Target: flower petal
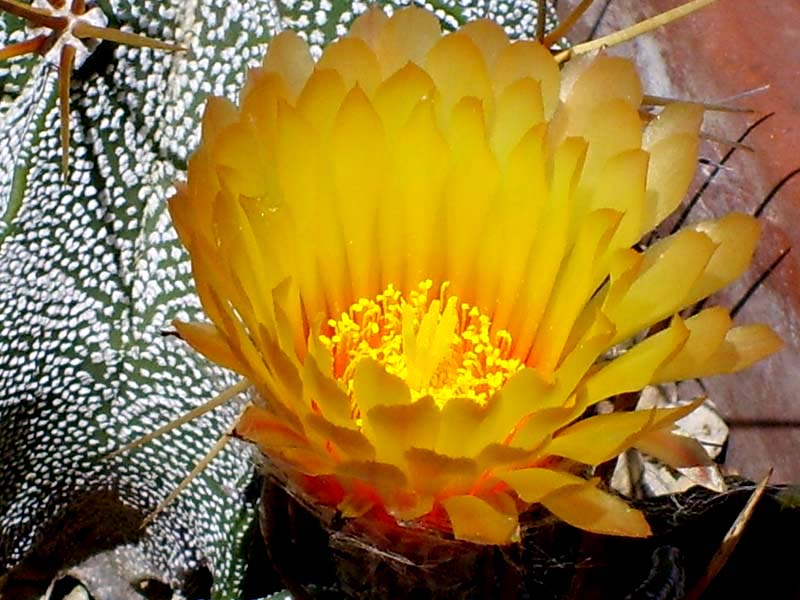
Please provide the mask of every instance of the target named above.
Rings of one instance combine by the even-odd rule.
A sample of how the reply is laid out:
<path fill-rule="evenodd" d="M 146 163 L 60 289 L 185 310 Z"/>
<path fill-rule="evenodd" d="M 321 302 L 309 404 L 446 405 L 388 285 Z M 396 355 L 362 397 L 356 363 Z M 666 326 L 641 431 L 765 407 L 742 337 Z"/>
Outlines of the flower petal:
<path fill-rule="evenodd" d="M 502 474 L 499 478 L 512 487 L 523 501 L 530 504 L 538 503 L 547 496 L 565 487 L 581 486 L 587 483 L 585 479 L 566 472 L 543 468 L 530 468 L 517 470 Z"/>
<path fill-rule="evenodd" d="M 268 72 L 274 72 L 280 75 L 289 92 L 289 97 L 292 101 L 297 97 L 314 69 L 314 62 L 306 42 L 294 31 L 286 30 L 273 37 L 270 41 L 263 62 L 263 68 Z"/>
<path fill-rule="evenodd" d="M 397 71 L 390 77 L 382 82 L 375 94 L 373 102 L 375 108 L 389 137 L 393 137 L 399 135 L 419 102 L 432 94 L 435 88 L 432 78 L 420 67 L 413 63 L 408 63 Z M 426 150 L 425 146 L 420 146 L 420 150 Z"/>
<path fill-rule="evenodd" d="M 363 430 L 368 439 L 375 445 L 378 460 L 406 469 L 405 454 L 411 447 L 433 450 L 439 433 L 440 411 L 432 397 L 427 396 L 411 404 L 376 405 L 365 414 Z"/>
<path fill-rule="evenodd" d="M 468 36 L 479 49 L 487 66 L 491 67 L 502 50 L 509 46 L 509 40 L 507 35 L 501 26 L 493 20 L 487 19 L 478 19 L 467 23 L 460 28 L 460 33 Z"/>
<path fill-rule="evenodd" d="M 379 292 L 379 270 L 373 249 L 376 244 L 376 224 L 378 205 L 382 195 L 383 175 L 386 170 L 386 145 L 381 120 L 362 90 L 356 86 L 345 98 L 335 119 L 332 135 L 330 164 L 335 203 L 342 235 L 345 241 L 348 271 L 353 298 L 369 297 Z"/>
<path fill-rule="evenodd" d="M 390 406 L 411 404 L 412 400 L 410 389 L 404 380 L 387 372 L 383 366 L 371 359 L 364 358 L 360 361 L 356 368 L 353 381 L 354 391 L 354 400 L 361 414 L 365 415 L 376 406 Z"/>
<path fill-rule="evenodd" d="M 689 228 L 707 235 L 717 246 L 702 275 L 691 290 L 685 300 L 688 304 L 702 299 L 716 292 L 736 279 L 744 273 L 751 261 L 760 234 L 761 226 L 756 218 L 742 213 L 731 213 L 719 219 L 695 224 Z"/>
<path fill-rule="evenodd" d="M 659 429 L 646 433 L 637 439 L 634 446 L 641 451 L 674 468 L 681 468 L 713 465 L 713 462 L 704 448 L 696 439 L 673 433 L 663 429 Z"/>
<path fill-rule="evenodd" d="M 351 25 L 347 35 L 350 37 L 358 38 L 362 40 L 377 54 L 379 46 L 379 41 L 382 36 L 383 30 L 389 20 L 385 12 L 378 6 L 373 5 L 356 18 Z"/>
<path fill-rule="evenodd" d="M 586 303 L 595 291 L 599 282 L 594 268 L 595 258 L 603 255 L 618 226 L 623 215 L 615 211 L 604 209 L 593 212 L 586 218 L 578 234 L 576 242 L 565 264 L 560 271 L 553 293 L 537 333 L 535 341 L 528 358 L 528 364 L 535 364 L 537 368 L 544 372 L 553 372 L 558 365 L 573 324 Z"/>
<path fill-rule="evenodd" d="M 410 61 L 420 66 L 424 64 L 425 57 L 433 46 L 441 37 L 441 26 L 435 15 L 430 11 L 415 7 L 399 9 L 385 25 L 380 36 L 378 55 L 384 76 L 388 76 L 404 66 Z"/>
<path fill-rule="evenodd" d="M 689 332 L 689 336 L 686 342 L 679 352 L 658 369 L 653 378 L 652 383 L 656 384 L 671 381 L 684 380 L 702 376 L 705 365 L 723 343 L 726 335 L 731 327 L 731 319 L 726 310 L 720 307 L 714 307 L 702 311 L 696 315 L 686 320 L 685 324 Z"/>
<path fill-rule="evenodd" d="M 499 160 L 504 160 L 511 151 L 521 140 L 524 135 L 534 126 L 542 122 L 544 117 L 541 90 L 541 83 L 531 78 L 524 78 L 514 82 L 505 88 L 498 97 L 495 117 L 491 131 L 491 147 L 494 154 Z"/>
<path fill-rule="evenodd" d="M 356 37 L 344 37 L 328 46 L 323 53 L 317 64 L 316 69 L 321 70 L 329 69 L 337 71 L 341 76 L 344 82 L 347 92 L 357 85 L 369 96 L 373 94 L 381 80 L 381 70 L 377 58 L 365 41 Z"/>
<path fill-rule="evenodd" d="M 457 102 L 464 98 L 472 97 L 480 101 L 486 114 L 492 113 L 493 96 L 486 64 L 478 48 L 466 34 L 452 33 L 441 38 L 431 49 L 425 58 L 425 66 L 441 95 L 441 109 L 440 116 L 444 123 L 448 124 L 450 112 Z"/>
<path fill-rule="evenodd" d="M 227 341 L 224 336 L 220 334 L 215 325 L 208 323 L 204 323 L 173 321 L 172 324 L 176 329 L 180 337 L 196 350 L 213 362 L 233 371 L 244 374 L 245 367 L 236 356 L 232 353 Z"/>
<path fill-rule="evenodd" d="M 533 41 L 516 41 L 501 50 L 497 57 L 491 72 L 495 91 L 500 92 L 516 81 L 528 77 L 540 82 L 543 102 L 544 116 L 549 119 L 555 110 L 558 103 L 560 78 L 559 68 L 549 51 L 540 44 Z"/>
<path fill-rule="evenodd" d="M 514 356 L 524 360 L 527 356 L 539 326 L 541 318 L 550 299 L 551 292 L 570 241 L 572 198 L 581 170 L 586 150 L 586 142 L 579 138 L 568 138 L 559 146 L 553 159 L 554 164 L 549 187 L 549 196 L 543 217 L 547 223 L 547 228 L 540 228 L 531 252 L 526 274 L 521 285 L 521 292 L 517 297 L 508 329 L 515 332 Z"/>
<path fill-rule="evenodd" d="M 597 465 L 613 458 L 636 443 L 650 432 L 669 427 L 677 420 L 689 413 L 702 403 L 703 398 L 693 403 L 672 409 L 658 409 L 627 412 L 615 412 L 594 416 L 583 420 L 563 430 L 543 449 L 542 453 L 567 458 L 584 464 Z"/>
<path fill-rule="evenodd" d="M 342 462 L 350 460 L 357 461 L 375 461 L 375 449 L 366 437 L 360 431 L 335 425 L 320 415 L 311 413 L 305 416 L 304 422 L 308 436 L 320 447 L 326 448 L 337 462 Z"/>
<path fill-rule="evenodd" d="M 696 134 L 679 133 L 657 142 L 646 149 L 651 153 L 647 179 L 647 188 L 648 196 L 653 198 L 652 202 L 654 207 L 652 221 L 645 223 L 644 230 L 650 230 L 660 223 L 679 206 L 695 174 L 699 150 L 699 139 Z"/>
<path fill-rule="evenodd" d="M 687 305 L 687 297 L 691 289 L 700 278 L 716 248 L 716 244 L 705 234 L 688 230 L 684 230 L 674 235 L 659 241 L 646 251 L 638 274 L 618 300 L 614 302 L 610 297 L 604 304 L 604 311 L 617 328 L 615 342 L 626 340 L 646 327 L 668 317 Z"/>
<path fill-rule="evenodd" d="M 352 417 L 353 408 L 347 393 L 341 389 L 337 382 L 329 376 L 325 375 L 318 365 L 314 357 L 308 354 L 303 365 L 303 393 L 309 406 L 316 406 L 324 417 L 335 425 L 355 430 L 356 424 Z"/>
<path fill-rule="evenodd" d="M 586 406 L 592 405 L 606 398 L 623 393 L 641 390 L 653 380 L 656 372 L 662 365 L 679 351 L 689 336 L 689 332 L 680 317 L 675 316 L 669 328 L 649 337 L 635 346 L 620 357 L 607 363 L 598 371 L 586 380 Z"/>
<path fill-rule="evenodd" d="M 474 496 L 455 496 L 442 501 L 442 505 L 448 515 L 456 538 L 476 543 L 501 545 L 511 543 L 519 538 L 517 517 L 498 510 L 483 500 Z"/>
<path fill-rule="evenodd" d="M 473 483 L 478 474 L 476 461 L 466 458 L 456 458 L 448 457 L 430 450 L 415 448 L 411 448 L 405 454 L 412 489 L 423 496 L 439 497 L 466 492 Z"/>
<path fill-rule="evenodd" d="M 269 411 L 256 405 L 249 405 L 236 423 L 235 433 L 243 438 L 255 443 L 261 448 L 267 451 L 273 448 L 303 448 L 308 447 L 308 441 L 304 434 Z"/>
<path fill-rule="evenodd" d="M 642 513 L 615 496 L 601 490 L 590 483 L 564 488 L 542 499 L 541 503 L 562 520 L 580 529 L 601 534 L 634 537 L 649 537 L 652 532 Z"/>

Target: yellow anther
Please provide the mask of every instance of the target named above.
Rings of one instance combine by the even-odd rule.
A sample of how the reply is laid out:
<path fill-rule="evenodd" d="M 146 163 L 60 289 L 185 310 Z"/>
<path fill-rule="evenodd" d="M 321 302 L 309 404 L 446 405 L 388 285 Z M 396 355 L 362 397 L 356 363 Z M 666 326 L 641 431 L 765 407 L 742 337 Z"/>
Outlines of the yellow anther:
<path fill-rule="evenodd" d="M 344 365 L 336 375 L 352 396 L 355 367 L 362 358 L 370 358 L 382 364 L 387 371 L 405 380 L 415 400 L 430 394 L 441 407 L 452 397 L 466 397 L 483 404 L 509 377 L 523 366 L 519 360 L 511 357 L 512 337 L 506 330 L 491 333 L 491 319 L 476 307 L 446 294 L 450 283 L 444 282 L 439 288 L 437 297 L 430 299 L 433 281 L 427 280 L 422 282 L 404 298 L 391 284 L 373 299 L 360 298 L 337 320 L 329 320 L 330 333 L 321 336 L 321 341 L 335 358 L 334 364 Z"/>

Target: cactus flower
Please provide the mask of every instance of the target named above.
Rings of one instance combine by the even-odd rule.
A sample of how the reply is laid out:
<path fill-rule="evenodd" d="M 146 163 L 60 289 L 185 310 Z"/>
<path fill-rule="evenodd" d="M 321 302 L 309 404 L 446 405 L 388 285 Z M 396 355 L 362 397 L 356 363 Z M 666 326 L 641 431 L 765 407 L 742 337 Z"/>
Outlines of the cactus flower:
<path fill-rule="evenodd" d="M 595 414 L 598 402 L 657 383 L 738 371 L 778 349 L 781 341 L 764 325 L 733 326 L 726 310 L 712 306 L 685 320 L 677 313 L 730 283 L 747 268 L 760 232 L 753 217 L 737 213 L 688 226 L 640 251 L 637 244 L 680 204 L 696 168 L 702 106 L 672 103 L 650 122 L 641 117 L 642 87 L 632 62 L 600 53 L 578 58 L 560 68 L 547 49 L 533 41 L 510 41 L 498 24 L 476 20 L 447 35 L 430 12 L 408 7 L 391 16 L 370 9 L 315 62 L 302 38 L 288 31 L 273 38 L 261 67 L 252 71 L 237 106 L 220 98 L 208 101 L 201 143 L 169 207 L 176 227 L 191 257 L 197 290 L 210 323 L 175 323 L 181 337 L 209 359 L 243 375 L 252 384 L 254 400 L 237 423 L 236 434 L 255 443 L 292 484 L 348 517 L 372 517 L 442 528 L 461 540 L 500 545 L 519 539 L 518 515 L 535 503 L 584 531 L 643 537 L 651 532 L 643 515 L 589 477 L 591 468 L 634 446 L 674 466 L 701 464 L 705 456 L 696 441 L 673 434 L 672 425 L 700 402 L 669 409 Z M 669 323 L 645 337 L 652 325 Z"/>

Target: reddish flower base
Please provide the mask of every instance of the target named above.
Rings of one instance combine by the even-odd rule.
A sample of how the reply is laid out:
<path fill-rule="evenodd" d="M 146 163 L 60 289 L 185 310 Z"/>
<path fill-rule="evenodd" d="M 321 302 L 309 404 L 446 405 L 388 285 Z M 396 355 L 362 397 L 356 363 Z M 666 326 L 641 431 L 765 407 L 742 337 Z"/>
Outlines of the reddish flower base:
<path fill-rule="evenodd" d="M 271 567 L 296 599 L 319 598 L 454 600 L 491 598 L 547 600 L 625 598 L 683 598 L 704 574 L 725 533 L 754 489 L 750 482 L 730 480 L 731 492 L 720 496 L 698 488 L 679 495 L 635 503 L 653 525 L 654 537 L 644 539 L 609 537 L 579 531 L 549 516 L 544 509 L 521 515 L 522 543 L 503 547 L 480 545 L 449 539 L 446 535 L 421 528 L 411 529 L 368 518 L 344 519 L 333 509 L 312 508 L 301 495 L 286 492 L 285 484 L 271 472 L 264 481 L 260 511 L 261 527 Z M 795 557 L 784 549 L 800 536 L 800 510 L 784 500 L 786 493 L 775 487 L 768 489 L 735 553 L 702 598 L 761 597 L 800 598 L 800 581 L 791 576 Z M 770 578 L 756 576 L 769 571 Z"/>
<path fill-rule="evenodd" d="M 273 567 L 296 599 L 325 596 L 328 589 L 333 596 L 370 599 L 401 598 L 446 598 L 450 600 L 473 598 L 517 598 L 520 587 L 520 547 L 516 545 L 500 547 L 475 544 L 455 539 L 434 529 L 401 527 L 385 519 L 371 518 L 369 514 L 357 519 L 343 519 L 332 509 L 309 508 L 298 492 L 287 493 L 283 483 L 268 477 L 263 487 L 260 518 L 268 553 Z"/>

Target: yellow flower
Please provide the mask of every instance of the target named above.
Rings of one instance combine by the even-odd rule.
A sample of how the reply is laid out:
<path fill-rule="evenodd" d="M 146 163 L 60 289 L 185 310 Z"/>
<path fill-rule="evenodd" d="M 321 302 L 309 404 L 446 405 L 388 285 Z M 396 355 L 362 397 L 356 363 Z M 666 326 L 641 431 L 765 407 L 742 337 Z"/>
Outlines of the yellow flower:
<path fill-rule="evenodd" d="M 727 311 L 713 307 L 685 320 L 676 313 L 733 281 L 749 264 L 760 230 L 755 219 L 739 213 L 690 226 L 640 252 L 633 247 L 678 206 L 695 171 L 702 109 L 692 104 L 672 104 L 648 124 L 639 113 L 643 89 L 631 62 L 601 54 L 571 61 L 562 71 L 546 49 L 532 41 L 510 42 L 497 24 L 479 20 L 443 36 L 435 16 L 411 7 L 390 17 L 371 9 L 314 64 L 306 44 L 291 31 L 271 41 L 263 66 L 251 72 L 238 108 L 221 98 L 208 101 L 201 146 L 189 163 L 188 181 L 169 202 L 175 225 L 191 256 L 198 293 L 212 324 L 176 323 L 180 335 L 208 358 L 247 377 L 258 394 L 237 425 L 237 434 L 255 443 L 295 486 L 350 517 L 368 516 L 449 529 L 457 538 L 496 545 L 518 539 L 518 513 L 538 502 L 568 523 L 595 532 L 634 536 L 650 534 L 644 516 L 582 475 L 628 448 L 637 447 L 673 465 L 697 464 L 705 458 L 696 442 L 670 433 L 673 423 L 697 406 L 581 417 L 601 400 L 657 383 L 737 371 L 778 349 L 780 340 L 764 325 L 733 327 Z M 667 318 L 670 324 L 611 359 L 608 351 Z"/>

